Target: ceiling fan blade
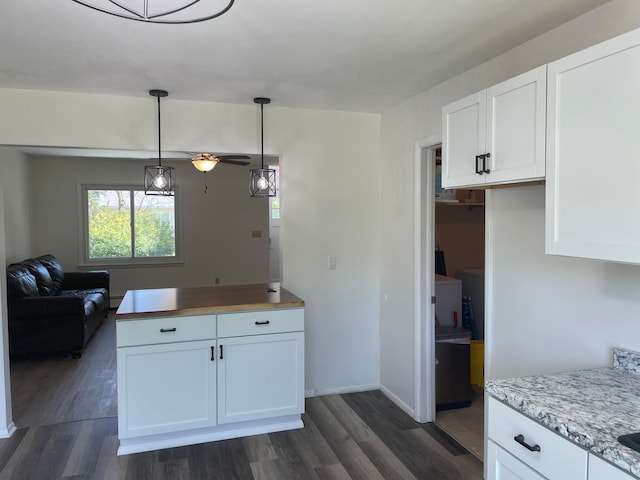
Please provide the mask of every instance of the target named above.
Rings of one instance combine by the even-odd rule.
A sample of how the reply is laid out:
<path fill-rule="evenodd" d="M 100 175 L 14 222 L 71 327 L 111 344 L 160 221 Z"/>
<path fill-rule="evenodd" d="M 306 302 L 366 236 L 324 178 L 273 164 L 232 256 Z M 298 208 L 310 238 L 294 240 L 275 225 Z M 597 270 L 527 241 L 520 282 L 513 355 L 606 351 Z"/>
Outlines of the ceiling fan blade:
<path fill-rule="evenodd" d="M 227 160 L 225 159 L 234 160 L 250 160 L 250 157 L 246 155 L 216 155 L 217 158 L 221 160 Z"/>
<path fill-rule="evenodd" d="M 230 164 L 244 166 L 251 164 L 247 161 L 231 160 L 232 159 L 218 157 L 219 159 L 219 163 Z"/>

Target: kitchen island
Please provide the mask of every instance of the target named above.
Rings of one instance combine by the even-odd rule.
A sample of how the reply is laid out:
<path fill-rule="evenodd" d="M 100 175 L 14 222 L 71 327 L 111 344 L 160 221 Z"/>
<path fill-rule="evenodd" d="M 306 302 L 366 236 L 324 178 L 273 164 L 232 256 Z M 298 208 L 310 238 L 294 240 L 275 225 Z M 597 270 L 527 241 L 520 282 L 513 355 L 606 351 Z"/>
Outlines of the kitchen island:
<path fill-rule="evenodd" d="M 590 480 L 640 477 L 640 454 L 617 441 L 620 435 L 640 432 L 640 354 L 625 349 L 613 349 L 613 367 L 489 381 L 485 385 L 489 397 L 488 470 L 495 468 L 496 452 L 500 464 L 500 454 L 514 456 L 547 478 L 586 478 Z M 563 438 L 568 441 L 556 445 L 554 437 Z M 552 475 L 560 468 L 564 469 L 562 475 Z M 537 425 L 545 427 L 544 431 L 536 429 Z M 597 475 L 596 471 L 609 472 Z"/>
<path fill-rule="evenodd" d="M 265 284 L 134 290 L 127 291 L 116 314 L 119 455 L 304 427 L 300 416 L 304 411 L 304 302 L 276 283 Z"/>

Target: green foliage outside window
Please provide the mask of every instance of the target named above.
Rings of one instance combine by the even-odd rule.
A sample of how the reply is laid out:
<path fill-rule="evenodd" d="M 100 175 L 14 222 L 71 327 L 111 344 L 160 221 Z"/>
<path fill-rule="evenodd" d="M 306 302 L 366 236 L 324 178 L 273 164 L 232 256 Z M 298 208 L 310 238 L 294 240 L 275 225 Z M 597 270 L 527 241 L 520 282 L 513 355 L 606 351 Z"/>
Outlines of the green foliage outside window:
<path fill-rule="evenodd" d="M 89 236 L 89 258 L 169 257 L 175 256 L 175 222 L 174 197 L 159 197 L 145 196 L 143 192 L 131 190 L 87 190 Z M 131 208 L 132 202 L 134 206 L 133 215 Z"/>

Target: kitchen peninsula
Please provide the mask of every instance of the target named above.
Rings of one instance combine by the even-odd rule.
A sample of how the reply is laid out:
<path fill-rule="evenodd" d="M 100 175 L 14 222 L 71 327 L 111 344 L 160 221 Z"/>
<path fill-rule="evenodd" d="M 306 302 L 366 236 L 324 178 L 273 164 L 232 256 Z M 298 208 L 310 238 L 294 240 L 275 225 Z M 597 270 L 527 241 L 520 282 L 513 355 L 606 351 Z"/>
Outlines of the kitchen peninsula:
<path fill-rule="evenodd" d="M 300 416 L 304 411 L 304 302 L 277 283 L 264 284 L 134 290 L 127 291 L 116 314 L 119 455 L 304 427 Z"/>

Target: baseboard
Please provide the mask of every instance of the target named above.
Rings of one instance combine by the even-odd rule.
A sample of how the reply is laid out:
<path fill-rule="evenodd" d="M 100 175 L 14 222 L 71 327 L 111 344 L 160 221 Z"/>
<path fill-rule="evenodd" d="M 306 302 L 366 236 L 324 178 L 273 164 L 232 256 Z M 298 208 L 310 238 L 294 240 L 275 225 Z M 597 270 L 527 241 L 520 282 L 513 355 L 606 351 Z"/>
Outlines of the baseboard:
<path fill-rule="evenodd" d="M 14 434 L 17 429 L 13 421 L 7 427 L 7 429 L 0 429 L 0 438 L 9 438 Z"/>
<path fill-rule="evenodd" d="M 381 384 L 380 389 L 384 395 L 388 397 L 393 403 L 410 416 L 415 420 L 415 410 L 408 405 L 404 402 L 397 396 L 388 389 Z"/>
<path fill-rule="evenodd" d="M 360 385 L 323 389 L 313 389 L 305 391 L 305 398 L 309 398 L 318 396 L 338 394 L 344 394 L 361 392 L 374 390 L 378 390 L 381 386 L 378 384 L 364 384 Z"/>
<path fill-rule="evenodd" d="M 214 427 L 196 429 L 196 430 L 121 439 L 117 455 L 124 455 L 184 446 L 269 433 L 305 428 L 300 415 L 291 415 L 282 417 L 254 421 L 240 422 L 236 424 L 219 425 Z"/>

